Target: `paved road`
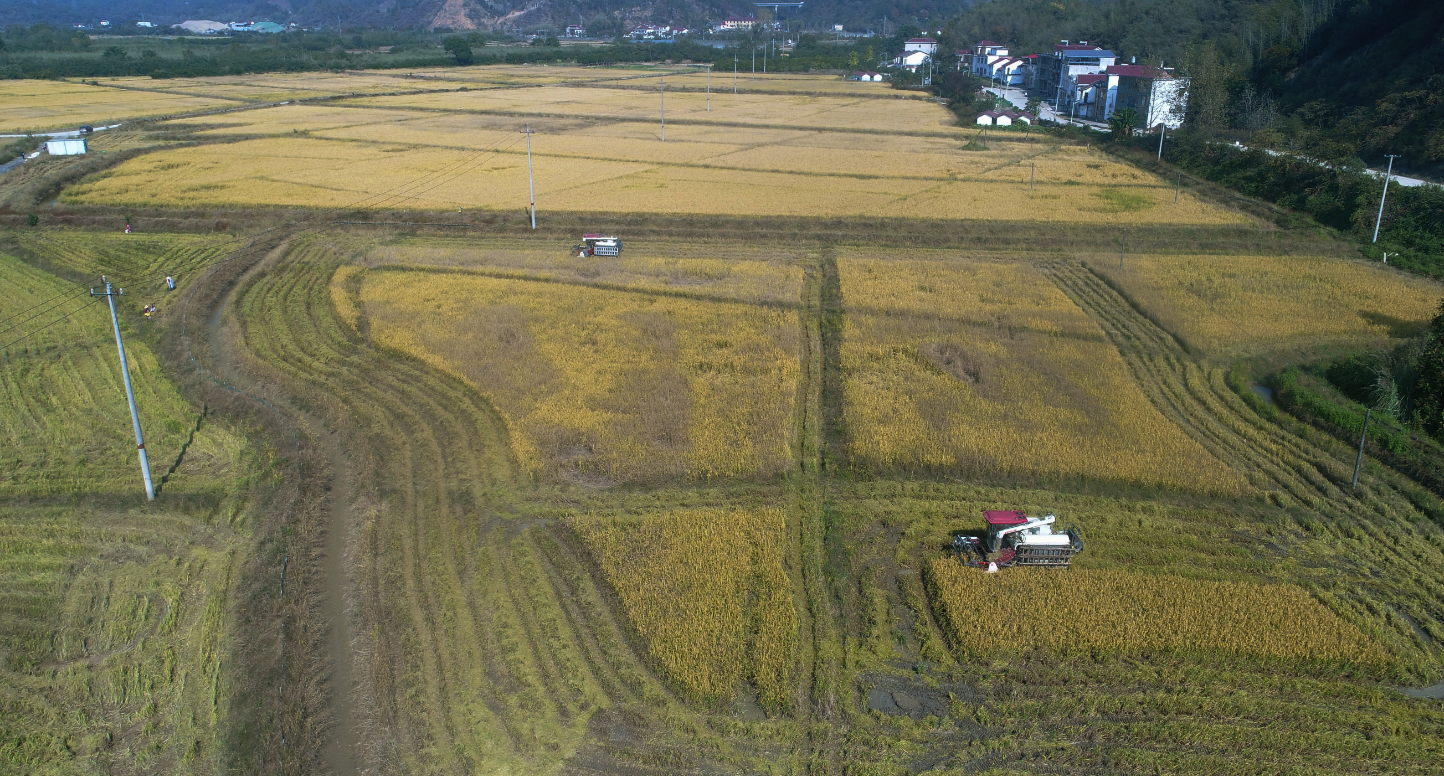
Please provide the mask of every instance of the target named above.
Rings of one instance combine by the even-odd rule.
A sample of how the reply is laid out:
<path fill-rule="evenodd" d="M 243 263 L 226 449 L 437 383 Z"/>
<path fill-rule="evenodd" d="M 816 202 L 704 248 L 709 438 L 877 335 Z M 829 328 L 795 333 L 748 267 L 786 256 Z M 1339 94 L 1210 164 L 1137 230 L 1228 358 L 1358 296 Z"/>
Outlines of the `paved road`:
<path fill-rule="evenodd" d="M 83 134 L 79 129 L 71 130 L 51 132 L 44 132 L 13 134 L 0 134 L 0 138 L 15 137 L 26 137 L 30 136 L 41 137 L 46 137 L 58 139 L 77 137 Z M 93 131 L 97 132 L 122 126 L 118 123 L 113 125 L 94 127 Z"/>
<path fill-rule="evenodd" d="M 1027 91 L 1019 88 L 1004 88 L 986 87 L 985 91 L 999 97 L 1003 97 L 1020 110 L 1026 109 L 1028 100 Z M 1048 104 L 1044 103 L 1039 106 L 1038 116 L 1039 120 L 1050 120 L 1055 121 L 1059 120 Z"/>

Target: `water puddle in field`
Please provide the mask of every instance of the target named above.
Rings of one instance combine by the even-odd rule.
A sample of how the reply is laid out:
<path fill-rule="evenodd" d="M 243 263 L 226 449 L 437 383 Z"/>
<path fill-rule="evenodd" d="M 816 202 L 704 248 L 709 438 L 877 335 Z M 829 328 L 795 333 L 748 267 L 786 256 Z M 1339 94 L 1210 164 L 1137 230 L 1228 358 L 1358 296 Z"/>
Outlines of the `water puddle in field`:
<path fill-rule="evenodd" d="M 1258 384 L 1251 385 L 1251 391 L 1268 403 L 1273 404 L 1274 402 L 1272 390 L 1265 386 Z"/>
<path fill-rule="evenodd" d="M 1417 688 L 1401 688 L 1401 692 L 1411 697 L 1422 699 L 1432 699 L 1437 700 L 1444 699 L 1444 680 L 1429 687 Z"/>

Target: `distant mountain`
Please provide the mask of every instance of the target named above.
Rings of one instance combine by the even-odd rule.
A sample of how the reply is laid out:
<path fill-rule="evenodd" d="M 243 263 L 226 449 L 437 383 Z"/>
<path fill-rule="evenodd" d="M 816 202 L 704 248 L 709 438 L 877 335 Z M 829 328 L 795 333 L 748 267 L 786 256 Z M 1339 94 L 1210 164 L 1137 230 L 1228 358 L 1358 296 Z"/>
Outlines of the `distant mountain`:
<path fill-rule="evenodd" d="M 189 19 L 227 21 L 266 20 L 328 29 L 362 27 L 389 29 L 431 29 L 482 30 L 507 29 L 545 23 L 562 25 L 605 17 L 614 24 L 669 23 L 694 27 L 732 15 L 756 14 L 756 5 L 745 0 L 0 0 L 0 25 L 46 23 L 64 27 L 79 23 L 152 21 L 166 26 Z M 786 11 L 783 16 L 800 19 L 814 26 L 842 24 L 853 30 L 880 29 L 885 17 L 890 31 L 915 20 L 927 28 L 938 24 L 978 0 L 807 0 L 802 11 Z"/>
<path fill-rule="evenodd" d="M 96 24 L 103 19 L 116 24 L 145 20 L 166 26 L 189 19 L 208 19 L 227 22 L 265 20 L 333 30 L 340 26 L 351 28 L 490 30 L 548 23 L 563 25 L 604 15 L 630 23 L 650 21 L 661 23 L 720 18 L 733 10 L 728 3 L 703 0 L 645 0 L 637 3 L 597 0 L 113 0 L 0 0 L 0 25 L 47 23 L 65 28 L 75 24 Z M 739 12 L 750 4 L 733 3 Z"/>

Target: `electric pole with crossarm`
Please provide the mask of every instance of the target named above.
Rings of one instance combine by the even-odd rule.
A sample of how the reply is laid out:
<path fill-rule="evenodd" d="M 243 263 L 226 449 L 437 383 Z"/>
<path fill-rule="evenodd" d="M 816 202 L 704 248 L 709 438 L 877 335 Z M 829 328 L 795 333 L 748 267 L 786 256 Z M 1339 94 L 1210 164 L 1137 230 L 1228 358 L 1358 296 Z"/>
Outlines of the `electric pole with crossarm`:
<path fill-rule="evenodd" d="M 106 285 L 103 293 L 91 288 L 91 296 L 105 296 L 109 305 L 119 356 L 124 386 L 134 429 L 142 474 L 148 500 L 154 501 L 155 494 L 136 406 L 121 334 L 118 324 L 114 302 L 114 297 L 123 295 L 123 289 L 112 289 L 111 283 L 102 275 L 102 280 Z"/>

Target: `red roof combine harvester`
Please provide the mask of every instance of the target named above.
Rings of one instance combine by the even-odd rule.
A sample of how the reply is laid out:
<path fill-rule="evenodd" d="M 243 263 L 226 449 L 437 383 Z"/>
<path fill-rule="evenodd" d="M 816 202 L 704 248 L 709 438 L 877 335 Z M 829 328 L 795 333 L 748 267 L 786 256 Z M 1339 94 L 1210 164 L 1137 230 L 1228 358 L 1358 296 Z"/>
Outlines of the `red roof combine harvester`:
<path fill-rule="evenodd" d="M 985 537 L 958 535 L 952 544 L 962 563 L 992 570 L 1009 566 L 1044 566 L 1066 568 L 1074 555 L 1083 550 L 1083 541 L 1076 526 L 1070 525 L 1061 533 L 1054 532 L 1052 526 L 1057 518 L 1053 515 L 1033 519 L 1018 511 L 985 510 L 983 513 L 987 529 Z"/>

